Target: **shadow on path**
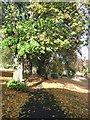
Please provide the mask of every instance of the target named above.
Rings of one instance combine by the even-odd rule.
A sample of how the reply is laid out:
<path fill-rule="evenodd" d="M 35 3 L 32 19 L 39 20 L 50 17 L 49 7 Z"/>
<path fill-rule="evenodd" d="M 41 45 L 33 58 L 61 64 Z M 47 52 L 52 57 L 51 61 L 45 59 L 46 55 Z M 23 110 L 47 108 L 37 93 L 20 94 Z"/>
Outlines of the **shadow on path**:
<path fill-rule="evenodd" d="M 62 112 L 59 106 L 58 106 L 56 101 L 54 97 L 52 97 L 54 96 L 50 94 L 44 89 L 40 89 L 36 90 L 33 92 L 28 93 L 31 95 L 29 96 L 32 96 L 29 100 L 22 108 L 22 110 L 19 117 L 20 120 L 24 118 L 65 118 L 66 116 L 65 117 L 64 112 Z"/>

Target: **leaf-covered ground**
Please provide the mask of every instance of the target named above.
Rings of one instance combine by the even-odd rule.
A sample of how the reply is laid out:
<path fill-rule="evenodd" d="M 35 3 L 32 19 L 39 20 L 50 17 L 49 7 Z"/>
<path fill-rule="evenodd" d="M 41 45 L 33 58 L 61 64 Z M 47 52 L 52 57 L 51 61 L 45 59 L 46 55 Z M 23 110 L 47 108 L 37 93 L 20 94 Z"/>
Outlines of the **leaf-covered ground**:
<path fill-rule="evenodd" d="M 36 87 L 37 88 L 37 89 L 32 89 L 30 88 L 32 87 L 28 86 L 30 91 L 26 92 L 22 92 L 9 89 L 5 87 L 5 85 L 2 86 L 2 107 L 3 119 L 10 118 L 16 118 L 20 117 L 20 114 L 22 114 L 22 111 L 27 103 L 30 101 L 30 102 L 34 102 L 34 100 L 39 100 L 40 102 L 43 98 L 43 94 L 44 96 L 44 102 L 45 98 L 47 92 L 48 94 L 53 96 L 52 99 L 54 99 L 57 103 L 59 108 L 63 110 L 67 115 L 67 117 L 78 118 L 87 118 L 89 117 L 88 114 L 90 115 L 88 111 L 89 105 L 89 95 L 86 91 L 85 94 L 83 90 L 83 92 L 80 92 L 80 88 L 78 91 L 78 87 L 77 87 L 77 91 L 71 90 L 69 90 L 73 88 L 72 87 L 68 90 L 69 89 L 59 88 L 45 88 L 45 91 L 48 91 L 44 94 L 44 91 L 40 92 L 40 94 L 36 94 L 36 92 L 38 88 L 39 89 L 40 89 L 45 81 L 41 81 L 41 79 L 38 80 L 38 78 L 33 78 L 33 80 L 27 81 L 32 84 L 32 85 L 34 84 L 30 82 L 36 81 L 35 82 L 34 88 Z M 79 86 L 80 87 L 82 86 L 84 90 L 88 89 L 85 84 L 85 86 L 84 87 L 84 82 L 80 82 L 80 86 L 77 81 L 77 86 Z M 54 81 L 56 80 L 50 80 L 46 81 L 48 84 L 52 82 L 53 83 L 58 83 Z M 63 80 L 62 83 L 60 79 L 59 83 L 62 84 L 67 83 L 67 82 L 67 80 Z M 33 108 L 37 109 L 37 106 L 33 105 Z M 76 82 L 72 82 L 72 84 L 76 85 Z M 32 111 L 32 108 L 28 108 L 31 109 L 28 111 Z M 39 105 L 38 103 L 38 108 L 40 108 Z M 49 108 L 48 106 L 47 104 L 47 108 Z M 68 82 L 69 84 L 71 81 Z M 39 82 L 36 82 L 37 80 Z M 71 87 L 69 86 L 68 86 L 66 87 Z M 32 94 L 29 93 L 33 92 L 32 93 Z M 34 94 L 34 98 L 33 96 Z M 38 98 L 37 96 L 38 95 Z M 43 107 L 43 104 L 42 105 Z"/>
<path fill-rule="evenodd" d="M 67 90 L 63 89 L 48 89 L 48 93 L 49 92 L 54 95 L 54 96 L 58 102 L 59 105 L 61 106 L 62 110 L 66 111 L 64 112 L 68 114 L 68 117 L 75 118 L 88 118 L 89 117 L 88 114 L 89 116 L 88 111 L 88 97 L 86 93 L 84 94 L 85 93 L 80 93 Z"/>
<path fill-rule="evenodd" d="M 11 119 L 16 118 L 19 116 L 19 112 L 21 109 L 21 108 L 25 103 L 26 102 L 28 101 L 28 93 L 17 91 L 7 88 L 4 86 L 3 85 L 2 94 L 2 118 L 4 119 L 9 118 L 13 118 Z"/>
<path fill-rule="evenodd" d="M 46 89 L 48 92 L 54 96 L 53 99 L 56 99 L 57 103 L 58 101 L 58 106 L 65 112 L 63 113 L 67 113 L 68 115 L 68 117 L 77 118 L 88 118 L 88 99 L 87 95 L 83 93 L 79 93 L 63 89 Z M 19 117 L 20 110 L 21 112 L 24 105 L 25 107 L 25 105 L 28 101 L 29 100 L 33 102 L 36 100 L 37 102 L 37 95 L 41 100 L 41 96 L 37 94 L 36 93 L 35 95 L 33 91 L 34 96 L 32 94 L 28 96 L 28 93 L 22 92 L 16 92 L 15 90 L 11 90 L 7 88 L 3 88 L 3 107 L 2 111 L 3 115 L 3 118 L 7 117 L 10 118 L 15 118 Z M 32 107 L 35 107 L 35 110 L 37 107 L 37 105 L 35 106 L 34 103 Z M 38 103 L 39 109 L 40 107 L 40 103 Z M 29 107 L 29 108 L 32 112 L 32 108 Z M 42 90 L 42 96 L 43 95 L 43 91 Z M 45 96 L 44 94 L 44 98 L 45 100 Z M 43 100 L 43 96 L 42 97 Z M 44 105 L 43 103 L 42 105 Z M 48 106 L 49 108 L 49 105 Z"/>
<path fill-rule="evenodd" d="M 54 96 L 49 93 L 46 89 L 35 89 L 32 93 L 31 91 L 29 95 L 32 96 L 29 100 L 23 107 L 21 112 L 20 113 L 19 119 L 21 120 L 25 118 L 48 118 L 48 119 L 51 118 L 66 118 L 66 114 L 64 114 L 64 111 L 62 111 L 56 100 Z"/>

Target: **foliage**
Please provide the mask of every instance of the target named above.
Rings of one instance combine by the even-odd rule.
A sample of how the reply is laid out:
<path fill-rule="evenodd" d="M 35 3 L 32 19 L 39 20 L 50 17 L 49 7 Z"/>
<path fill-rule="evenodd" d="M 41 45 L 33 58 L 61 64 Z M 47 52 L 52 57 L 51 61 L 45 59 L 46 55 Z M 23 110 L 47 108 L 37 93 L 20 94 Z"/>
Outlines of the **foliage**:
<path fill-rule="evenodd" d="M 6 4 L 2 3 L 3 16 L 2 17 L 3 20 L 2 25 L 3 36 L 1 37 L 3 38 L 2 42 L 3 46 L 7 48 L 8 47 L 18 59 L 20 58 L 27 59 L 27 56 L 29 56 L 31 62 L 35 61 L 34 62 L 35 65 L 36 63 L 39 72 L 37 72 L 47 76 L 47 70 L 48 64 L 52 55 L 53 54 L 58 51 L 60 51 L 60 53 L 64 60 L 65 60 L 65 52 L 70 49 L 70 50 L 75 52 L 80 46 L 80 45 L 84 43 L 80 40 L 81 36 L 84 32 L 85 28 L 83 22 L 83 20 L 81 14 L 79 10 L 83 4 L 81 4 L 78 8 L 78 3 L 69 3 L 62 2 L 56 3 L 43 3 L 39 2 L 37 3 L 33 2 L 35 3 L 18 3 Z M 66 60 L 68 58 L 68 54 L 67 56 Z M 62 54 L 64 54 L 64 57 Z M 68 64 L 68 63 L 69 62 L 65 63 Z M 43 71 L 42 73 L 40 72 Z"/>
<path fill-rule="evenodd" d="M 63 60 L 65 64 L 65 66 L 64 64 L 66 72 L 69 77 L 73 77 L 73 76 L 76 72 L 76 67 L 77 55 L 75 51 L 71 50 L 67 50 L 65 53 L 64 55 L 63 53 Z"/>
<path fill-rule="evenodd" d="M 60 60 L 58 54 L 55 55 L 53 55 L 53 59 L 51 61 L 51 65 L 50 66 L 51 72 L 52 74 L 56 74 L 56 76 L 59 75 L 61 75 L 61 77 L 64 71 L 64 66 L 61 60 L 61 58 Z"/>
<path fill-rule="evenodd" d="M 18 91 L 26 91 L 26 84 L 22 82 L 18 82 L 14 80 L 9 80 L 11 81 L 7 82 L 7 87 L 13 89 L 17 90 Z"/>
<path fill-rule="evenodd" d="M 0 56 L 1 60 L 0 58 L 0 63 L 4 66 L 6 66 L 8 63 L 8 65 L 12 65 L 13 63 L 12 59 L 12 55 L 11 51 L 7 48 L 8 49 L 2 49 L 0 52 Z"/>
<path fill-rule="evenodd" d="M 63 51 L 59 51 L 55 54 L 53 56 L 53 60 L 52 58 L 51 63 L 50 67 L 51 65 L 50 69 L 51 67 L 51 72 L 54 73 L 58 73 L 61 77 L 64 73 L 65 71 L 69 77 L 73 77 L 73 76 L 75 73 L 77 67 L 76 66 L 77 56 L 76 52 L 70 49 L 68 50 L 64 50 L 64 53 Z"/>

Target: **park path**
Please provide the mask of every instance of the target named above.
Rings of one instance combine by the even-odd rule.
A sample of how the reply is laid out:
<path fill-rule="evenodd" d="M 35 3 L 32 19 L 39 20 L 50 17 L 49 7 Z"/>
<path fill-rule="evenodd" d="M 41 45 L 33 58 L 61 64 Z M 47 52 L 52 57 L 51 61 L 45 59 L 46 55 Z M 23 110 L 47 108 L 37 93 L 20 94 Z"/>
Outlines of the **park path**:
<path fill-rule="evenodd" d="M 29 100 L 22 108 L 22 110 L 19 117 L 20 120 L 26 118 L 32 119 L 33 118 L 49 118 L 47 119 L 52 118 L 65 118 L 66 116 L 62 110 L 61 110 L 56 101 L 54 97 L 44 89 L 38 89 L 33 92 L 30 92 L 30 96 L 32 96 Z"/>

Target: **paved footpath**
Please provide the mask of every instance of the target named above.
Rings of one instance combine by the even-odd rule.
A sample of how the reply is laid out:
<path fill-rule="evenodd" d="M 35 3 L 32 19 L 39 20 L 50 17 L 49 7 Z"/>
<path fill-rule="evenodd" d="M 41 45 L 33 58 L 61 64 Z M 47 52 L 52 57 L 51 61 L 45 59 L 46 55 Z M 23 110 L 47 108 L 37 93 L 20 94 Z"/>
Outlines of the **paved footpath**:
<path fill-rule="evenodd" d="M 52 97 L 54 96 L 50 94 L 44 89 L 39 89 L 34 92 L 30 92 L 30 96 L 32 96 L 29 100 L 22 108 L 22 112 L 20 114 L 19 119 L 21 120 L 25 118 L 30 118 L 28 119 L 32 118 L 30 119 L 35 118 L 49 118 L 47 119 L 52 118 L 64 118 L 66 117 L 64 113 L 57 104 L 57 103 L 54 97 Z"/>

